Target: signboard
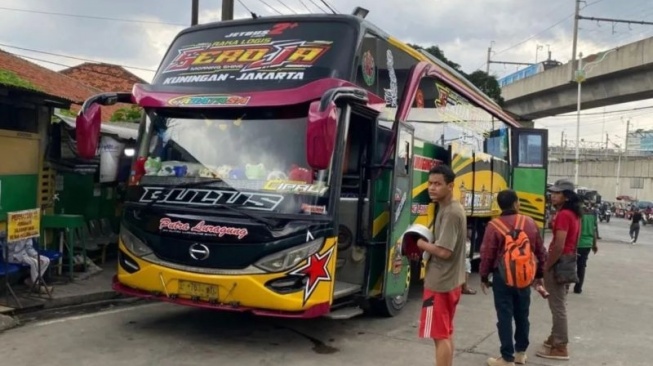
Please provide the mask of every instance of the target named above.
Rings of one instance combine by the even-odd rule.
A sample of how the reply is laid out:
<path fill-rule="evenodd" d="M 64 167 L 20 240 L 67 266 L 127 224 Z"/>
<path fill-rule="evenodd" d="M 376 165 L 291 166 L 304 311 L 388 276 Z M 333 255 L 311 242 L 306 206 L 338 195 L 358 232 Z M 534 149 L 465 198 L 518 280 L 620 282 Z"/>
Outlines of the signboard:
<path fill-rule="evenodd" d="M 241 90 L 267 90 L 299 86 L 315 80 L 327 77 L 347 78 L 355 42 L 353 28 L 345 24 L 336 25 L 332 23 L 305 21 L 294 22 L 266 23 L 262 21 L 256 24 L 220 26 L 184 33 L 176 39 L 164 59 L 152 84 L 182 86 L 207 87 L 214 91 L 218 91 L 222 88 L 231 92 Z"/>
<path fill-rule="evenodd" d="M 13 212 L 9 212 L 7 215 L 7 242 L 15 242 L 17 241 L 40 236 L 40 210 L 38 209 L 32 209 Z"/>

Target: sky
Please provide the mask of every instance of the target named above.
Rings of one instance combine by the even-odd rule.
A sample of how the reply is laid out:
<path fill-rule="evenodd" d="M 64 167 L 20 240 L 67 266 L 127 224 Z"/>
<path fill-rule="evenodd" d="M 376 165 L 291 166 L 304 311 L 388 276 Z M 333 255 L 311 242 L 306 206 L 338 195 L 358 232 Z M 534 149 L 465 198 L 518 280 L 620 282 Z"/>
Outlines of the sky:
<path fill-rule="evenodd" d="M 0 49 L 20 55 L 47 68 L 58 70 L 89 60 L 119 64 L 149 82 L 167 47 L 178 32 L 191 24 L 191 0 L 1 0 L 0 5 Z M 356 5 L 370 10 L 367 19 L 392 35 L 406 42 L 427 46 L 438 45 L 448 58 L 461 65 L 464 71 L 485 70 L 488 47 L 492 47 L 492 60 L 531 63 L 545 59 L 549 50 L 553 59 L 566 63 L 571 57 L 575 0 L 469 0 L 465 1 L 439 0 L 326 0 L 337 12 L 350 13 Z M 611 144 L 623 144 L 627 120 L 631 120 L 631 128 L 653 128 L 653 109 L 637 109 L 653 105 L 653 99 L 581 111 L 582 137 L 588 146 L 606 141 L 606 131 Z M 578 51 L 588 55 L 653 36 L 653 26 L 618 24 L 580 20 Z M 653 21 L 653 3 L 649 0 L 587 0 L 582 3 L 581 15 L 591 17 Z M 246 18 L 250 10 L 262 16 L 327 11 L 326 6 L 319 0 L 236 0 L 235 18 Z M 576 114 L 572 113 L 535 121 L 538 128 L 549 128 L 550 145 L 558 145 L 563 134 L 566 139 L 575 140 Z M 221 0 L 200 0 L 200 24 L 220 20 Z M 515 71 L 520 67 L 491 64 L 490 72 L 500 78 Z"/>

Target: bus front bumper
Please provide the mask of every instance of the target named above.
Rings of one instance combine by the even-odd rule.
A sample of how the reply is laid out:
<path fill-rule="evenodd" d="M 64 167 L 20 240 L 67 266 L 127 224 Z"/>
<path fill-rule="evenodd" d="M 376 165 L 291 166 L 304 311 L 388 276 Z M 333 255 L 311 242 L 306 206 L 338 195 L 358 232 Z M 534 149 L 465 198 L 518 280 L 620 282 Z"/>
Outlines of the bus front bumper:
<path fill-rule="evenodd" d="M 284 318 L 313 318 L 320 317 L 330 312 L 330 302 L 316 304 L 304 310 L 295 312 L 278 310 L 269 310 L 235 305 L 215 303 L 207 301 L 186 299 L 173 295 L 169 295 L 157 293 L 153 293 L 129 287 L 119 282 L 117 274 L 113 278 L 112 289 L 119 293 L 129 296 L 193 307 L 215 310 L 237 312 L 243 313 L 248 312 L 260 316 Z"/>
<path fill-rule="evenodd" d="M 120 241 L 117 274 L 113 279 L 113 291 L 130 296 L 194 307 L 217 310 L 239 312 L 248 312 L 262 316 L 292 318 L 313 318 L 325 315 L 330 312 L 334 283 L 333 276 L 327 276 L 330 281 L 320 281 L 310 286 L 295 284 L 293 288 L 282 291 L 270 285 L 277 283 L 286 283 L 290 278 L 288 273 L 243 274 L 207 274 L 190 272 L 168 267 L 164 264 L 154 263 L 135 256 Z M 307 295 L 306 289 L 311 289 Z"/>

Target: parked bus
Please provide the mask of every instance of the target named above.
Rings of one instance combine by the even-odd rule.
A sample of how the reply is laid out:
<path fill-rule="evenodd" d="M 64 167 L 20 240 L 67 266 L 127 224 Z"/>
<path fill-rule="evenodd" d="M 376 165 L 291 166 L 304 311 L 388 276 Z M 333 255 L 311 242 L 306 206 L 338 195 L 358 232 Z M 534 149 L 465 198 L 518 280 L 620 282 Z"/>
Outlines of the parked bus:
<path fill-rule="evenodd" d="M 485 223 L 500 212 L 494 198 L 499 191 L 512 185 L 519 193 L 523 210 L 543 225 L 547 135 L 545 130 L 526 129 L 465 79 L 428 54 L 414 50 L 356 15 L 298 15 L 228 21 L 201 25 L 181 31 L 173 41 L 150 85 L 136 84 L 130 93 L 104 93 L 86 100 L 77 118 L 78 154 L 90 158 L 96 154 L 101 105 L 132 102 L 145 109 L 121 225 L 118 268 L 112 288 L 124 294 L 190 306 L 282 317 L 316 317 L 349 318 L 370 309 L 394 317 L 405 305 L 411 276 L 423 276 L 423 262 L 410 260 L 400 251 L 404 231 L 414 222 L 429 224 L 434 211 L 426 190 L 429 168 L 444 163 L 456 170 L 455 195 L 466 206 L 476 253 Z"/>

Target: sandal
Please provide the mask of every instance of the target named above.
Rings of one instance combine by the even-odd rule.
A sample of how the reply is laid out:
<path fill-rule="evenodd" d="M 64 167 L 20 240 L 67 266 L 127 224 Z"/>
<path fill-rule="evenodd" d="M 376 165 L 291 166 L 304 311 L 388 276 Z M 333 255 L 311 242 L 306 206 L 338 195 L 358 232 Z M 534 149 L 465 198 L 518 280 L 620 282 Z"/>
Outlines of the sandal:
<path fill-rule="evenodd" d="M 472 289 L 466 288 L 462 290 L 462 293 L 468 295 L 473 295 L 477 294 L 477 291 Z"/>

